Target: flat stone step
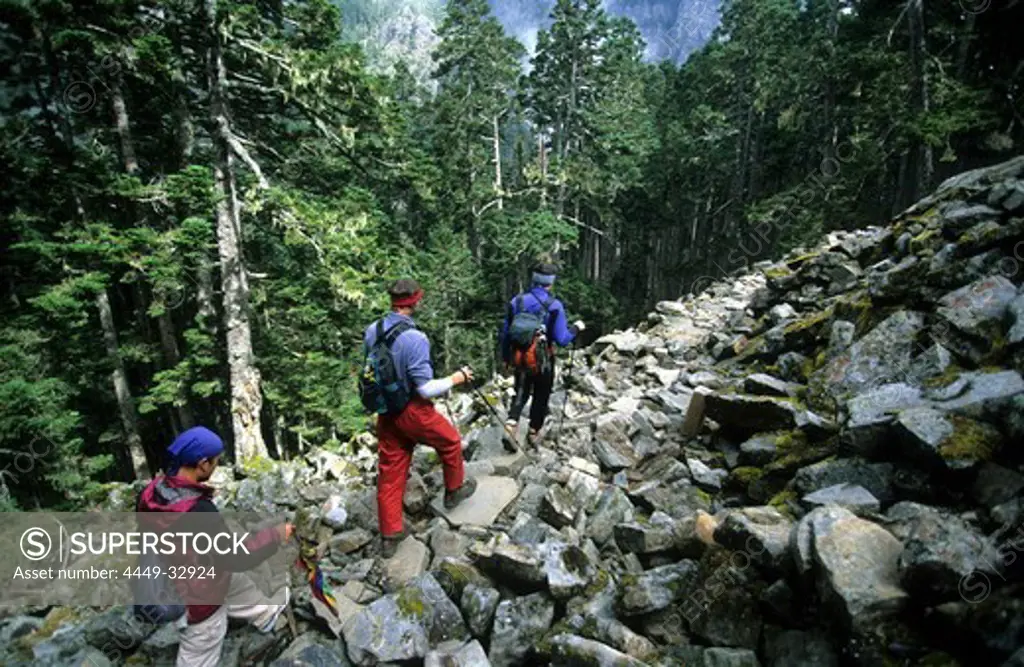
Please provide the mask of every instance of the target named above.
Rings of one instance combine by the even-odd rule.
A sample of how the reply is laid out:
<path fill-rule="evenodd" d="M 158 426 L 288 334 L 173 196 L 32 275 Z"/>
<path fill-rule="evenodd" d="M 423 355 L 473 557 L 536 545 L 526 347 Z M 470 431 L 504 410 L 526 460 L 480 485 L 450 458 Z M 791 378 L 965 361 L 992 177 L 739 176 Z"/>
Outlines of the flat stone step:
<path fill-rule="evenodd" d="M 474 494 L 452 510 L 445 509 L 443 502 L 444 492 L 430 505 L 436 514 L 442 517 L 456 528 L 465 525 L 473 525 L 485 527 L 492 525 L 501 512 L 517 497 L 519 490 L 517 482 L 512 478 L 500 476 L 483 476 L 477 478 L 478 487 Z"/>

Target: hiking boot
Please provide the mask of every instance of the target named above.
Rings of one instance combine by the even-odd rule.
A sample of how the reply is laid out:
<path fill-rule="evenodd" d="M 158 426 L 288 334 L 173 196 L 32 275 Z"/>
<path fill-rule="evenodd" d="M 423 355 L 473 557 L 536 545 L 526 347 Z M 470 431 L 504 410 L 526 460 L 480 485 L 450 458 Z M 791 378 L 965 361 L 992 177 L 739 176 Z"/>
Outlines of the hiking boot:
<path fill-rule="evenodd" d="M 527 441 L 530 446 L 534 449 L 539 449 L 539 447 L 542 437 L 540 430 L 535 430 L 531 429 L 528 433 L 527 437 Z"/>
<path fill-rule="evenodd" d="M 401 532 L 388 536 L 382 536 L 382 557 L 386 560 L 393 557 L 399 544 L 409 535 L 409 531 L 404 526 Z"/>
<path fill-rule="evenodd" d="M 473 495 L 477 487 L 477 481 L 473 478 L 467 478 L 461 487 L 453 491 L 446 490 L 444 500 L 444 507 L 447 509 L 453 509 L 459 504 Z"/>

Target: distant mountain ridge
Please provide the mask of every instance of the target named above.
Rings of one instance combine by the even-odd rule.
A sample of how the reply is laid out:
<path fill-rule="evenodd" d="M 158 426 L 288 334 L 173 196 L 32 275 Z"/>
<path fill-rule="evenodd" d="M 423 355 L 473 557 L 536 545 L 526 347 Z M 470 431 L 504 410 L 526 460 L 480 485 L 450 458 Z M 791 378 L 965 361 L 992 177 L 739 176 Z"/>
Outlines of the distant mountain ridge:
<path fill-rule="evenodd" d="M 438 42 L 434 29 L 443 17 L 445 0 L 334 0 L 343 13 L 345 39 L 362 44 L 375 68 L 388 72 L 399 59 L 405 59 L 418 80 L 425 81 L 429 78 L 432 65 L 429 55 Z M 647 44 L 646 58 L 653 61 L 666 60 L 681 62 L 692 52 L 702 47 L 719 21 L 719 0 L 605 0 L 605 7 L 611 14 L 630 17 L 637 25 Z M 535 45 L 538 31 L 547 26 L 555 0 L 489 0 L 492 10 L 510 35 L 516 36 L 531 53 Z"/>

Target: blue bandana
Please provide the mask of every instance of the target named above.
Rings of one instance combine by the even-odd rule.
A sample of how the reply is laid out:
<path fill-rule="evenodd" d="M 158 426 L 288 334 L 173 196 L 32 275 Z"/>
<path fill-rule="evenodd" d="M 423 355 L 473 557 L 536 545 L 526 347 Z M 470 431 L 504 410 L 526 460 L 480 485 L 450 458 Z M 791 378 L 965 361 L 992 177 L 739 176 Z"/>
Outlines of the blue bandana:
<path fill-rule="evenodd" d="M 545 274 L 534 272 L 532 276 L 533 284 L 538 285 L 549 286 L 554 284 L 556 276 L 555 275 Z"/>
<path fill-rule="evenodd" d="M 224 449 L 223 442 L 219 436 L 211 430 L 201 426 L 196 426 L 180 434 L 168 448 L 169 462 L 168 473 L 173 474 L 183 465 L 192 466 L 204 459 L 212 458 L 222 453 Z"/>

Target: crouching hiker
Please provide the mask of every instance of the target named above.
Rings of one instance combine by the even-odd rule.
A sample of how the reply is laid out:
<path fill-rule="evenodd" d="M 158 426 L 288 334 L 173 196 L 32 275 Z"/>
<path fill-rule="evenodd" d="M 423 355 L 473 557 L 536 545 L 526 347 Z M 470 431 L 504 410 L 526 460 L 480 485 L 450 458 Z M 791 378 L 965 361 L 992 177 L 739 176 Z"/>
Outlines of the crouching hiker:
<path fill-rule="evenodd" d="M 561 302 L 552 295 L 557 269 L 553 264 L 541 263 L 533 271 L 531 289 L 516 296 L 509 304 L 500 337 L 502 357 L 506 365 L 514 367 L 515 393 L 509 412 L 507 425 L 515 436 L 518 432 L 519 420 L 525 405 L 532 395 L 529 423 L 528 443 L 535 448 L 541 440 L 541 431 L 549 411 L 549 403 L 555 379 L 555 345 L 565 347 L 574 342 L 579 332 L 586 327 L 581 320 L 568 327 L 566 312 Z"/>
<path fill-rule="evenodd" d="M 180 639 L 176 667 L 214 667 L 221 663 L 221 652 L 228 627 L 228 618 L 244 619 L 264 633 L 272 632 L 280 615 L 287 607 L 290 592 L 286 586 L 268 598 L 243 571 L 253 569 L 272 555 L 291 538 L 294 529 L 290 523 L 283 523 L 253 533 L 241 543 L 246 547 L 223 556 L 211 550 L 206 554 L 186 552 L 166 557 L 170 566 L 196 567 L 196 576 L 178 578 L 173 582 L 181 600 L 187 605 Z M 212 501 L 214 489 L 206 484 L 218 465 L 224 448 L 221 438 L 208 429 L 198 426 L 181 433 L 168 448 L 169 460 L 166 476 L 158 476 L 140 494 L 136 510 L 145 513 L 196 513 L 196 526 L 189 524 L 189 529 L 207 534 L 213 540 L 216 535 L 232 533 Z M 144 525 L 158 526 L 162 522 L 157 516 L 140 521 Z M 173 518 L 163 522 L 173 526 Z"/>
<path fill-rule="evenodd" d="M 476 491 L 476 480 L 465 478 L 460 434 L 456 428 L 435 409 L 431 400 L 448 392 L 454 387 L 473 380 L 473 373 L 467 366 L 446 378 L 435 379 L 430 359 L 430 344 L 426 335 L 417 329 L 412 317 L 423 296 L 423 291 L 414 280 L 403 279 L 394 283 L 389 290 L 392 312 L 367 327 L 364 338 L 365 361 L 359 387 L 364 406 L 368 411 L 377 413 L 378 459 L 377 495 L 379 523 L 385 559 L 393 556 L 398 544 L 407 534 L 403 521 L 403 499 L 414 447 L 418 442 L 436 449 L 442 463 L 445 488 L 444 506 L 452 509 Z"/>

